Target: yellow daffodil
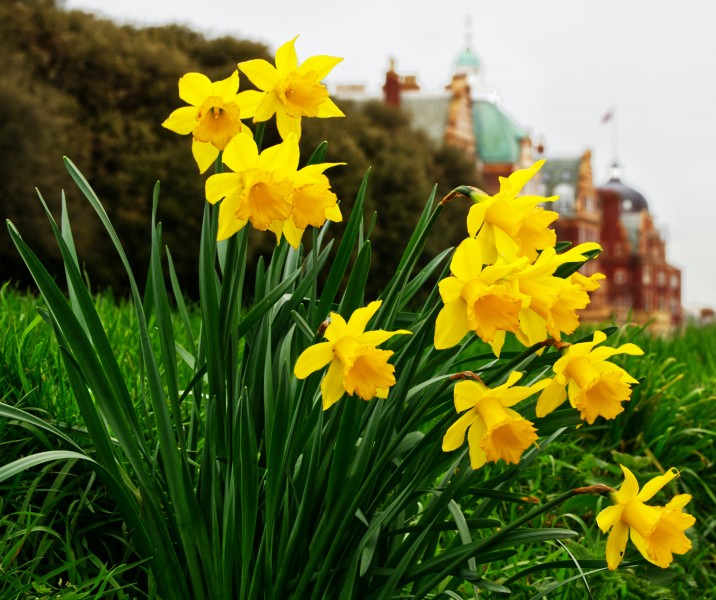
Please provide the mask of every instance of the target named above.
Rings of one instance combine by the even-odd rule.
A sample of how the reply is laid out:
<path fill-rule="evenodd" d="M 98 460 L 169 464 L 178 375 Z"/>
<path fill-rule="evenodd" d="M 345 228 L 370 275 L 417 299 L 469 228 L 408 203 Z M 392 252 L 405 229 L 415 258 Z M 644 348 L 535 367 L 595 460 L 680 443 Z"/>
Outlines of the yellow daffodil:
<path fill-rule="evenodd" d="M 508 331 L 516 332 L 519 327 L 519 315 L 523 305 L 529 299 L 517 291 L 514 282 L 508 277 L 526 265 L 528 258 L 521 258 L 511 263 L 492 265 L 485 267 L 479 242 L 473 238 L 467 238 L 458 247 L 452 259 L 450 267 L 452 275 L 439 282 L 439 290 L 445 306 L 437 316 L 434 343 L 436 349 L 445 349 L 457 345 L 469 331 L 473 331 L 484 341 L 493 344 L 493 349 L 498 355 L 505 336 L 499 332 Z"/>
<path fill-rule="evenodd" d="M 479 242 L 485 264 L 493 264 L 499 256 L 507 252 L 512 242 L 517 244 L 520 256 L 525 256 L 534 261 L 539 250 L 554 246 L 556 242 L 556 235 L 548 226 L 558 218 L 558 213 L 544 209 L 538 205 L 543 202 L 554 201 L 557 197 L 517 196 L 527 183 L 539 170 L 545 161 L 541 159 L 530 168 L 516 171 L 507 178 L 500 178 L 500 191 L 494 196 L 477 193 L 472 194 L 471 198 L 475 203 L 470 209 L 467 220 L 468 234 Z"/>
<path fill-rule="evenodd" d="M 629 400 L 632 392 L 630 385 L 638 382 L 623 369 L 605 360 L 617 354 L 642 355 L 643 351 L 634 344 L 628 343 L 616 348 L 604 347 L 594 348 L 606 340 L 606 335 L 600 331 L 595 331 L 592 341 L 574 344 L 568 347 L 565 353 L 553 366 L 555 376 L 539 397 L 536 408 L 536 415 L 541 418 L 556 409 L 568 397 L 572 406 L 580 411 L 582 419 L 591 424 L 600 416 L 609 419 L 613 419 L 624 410 L 622 402 Z"/>
<path fill-rule="evenodd" d="M 579 324 L 578 310 L 584 309 L 590 301 L 586 286 L 593 290 L 596 282 L 582 276 L 578 279 L 556 277 L 554 273 L 562 264 L 584 262 L 587 258 L 586 253 L 601 248 L 597 243 L 585 243 L 558 255 L 552 247 L 543 250 L 532 265 L 527 266 L 516 275 L 520 292 L 531 298 L 529 304 L 523 308 L 520 314 L 520 327 L 516 334 L 521 343 L 530 346 L 551 336 L 560 341 L 562 333 L 571 334 Z"/>
<path fill-rule="evenodd" d="M 222 81 L 212 82 L 205 75 L 198 73 L 188 73 L 179 79 L 179 97 L 190 105 L 176 109 L 161 125 L 181 135 L 193 134 L 192 152 L 201 173 L 205 172 L 233 137 L 243 133 L 251 136 L 249 129 L 242 125 L 241 120 L 252 117 L 262 96 L 259 92 L 249 91 L 238 93 L 239 85 L 239 71 L 235 71 L 230 77 Z"/>
<path fill-rule="evenodd" d="M 294 180 L 294 187 L 291 198 L 292 208 L 289 218 L 283 222 L 277 222 L 270 228 L 277 234 L 277 241 L 283 235 L 292 247 L 297 248 L 300 243 L 303 233 L 308 226 L 320 227 L 328 220 L 335 222 L 342 222 L 342 215 L 337 203 L 337 197 L 330 189 L 330 182 L 323 172 L 327 168 L 345 163 L 324 163 L 307 166 L 298 171 Z"/>
<path fill-rule="evenodd" d="M 523 375 L 518 372 L 512 372 L 504 385 L 491 389 L 477 381 L 461 381 L 454 387 L 454 402 L 457 413 L 465 412 L 448 430 L 443 438 L 442 451 L 451 451 L 461 447 L 467 434 L 471 466 L 477 470 L 487 462 L 496 462 L 501 459 L 508 463 L 518 463 L 523 453 L 538 438 L 534 425 L 510 407 L 540 390 L 547 384 L 544 380 L 532 386 L 513 386 Z"/>
<path fill-rule="evenodd" d="M 297 172 L 299 157 L 298 140 L 293 136 L 277 145 L 266 149 L 259 153 L 256 143 L 248 136 L 241 135 L 234 137 L 227 146 L 221 159 L 234 173 L 221 173 L 209 177 L 206 183 L 206 198 L 212 205 L 223 198 L 219 211 L 218 240 L 226 239 L 242 228 L 250 221 L 256 229 L 266 230 L 276 221 L 282 222 L 289 218 L 292 208 L 291 196 L 294 189 L 294 179 Z"/>
<path fill-rule="evenodd" d="M 692 498 L 687 494 L 677 495 L 663 507 L 645 505 L 649 500 L 670 481 L 680 474 L 673 468 L 663 475 L 653 478 L 640 490 L 636 478 L 628 468 L 621 466 L 624 476 L 624 481 L 619 490 L 610 495 L 614 504 L 601 511 L 597 518 L 597 523 L 603 534 L 611 529 L 607 542 L 606 555 L 608 567 L 611 571 L 617 568 L 623 558 L 628 536 L 646 560 L 662 568 L 667 568 L 673 560 L 673 554 L 685 554 L 691 547 L 691 542 L 683 532 L 695 524 L 695 518 L 681 510 Z"/>
<path fill-rule="evenodd" d="M 381 301 L 373 301 L 367 307 L 356 309 L 347 322 L 338 313 L 331 313 L 330 317 L 331 321 L 325 331 L 324 336 L 327 341 L 308 347 L 299 357 L 294 368 L 294 373 L 297 378 L 302 379 L 330 364 L 328 371 L 322 381 L 321 386 L 323 409 L 327 409 L 340 399 L 344 392 L 368 400 L 374 397 L 386 398 L 390 387 L 395 384 L 394 367 L 387 362 L 393 351 L 377 349 L 377 346 L 396 334 L 411 334 L 406 330 L 389 331 L 381 330 L 365 331 L 365 327 L 381 305 Z"/>
<path fill-rule="evenodd" d="M 328 56 L 318 56 L 310 57 L 299 66 L 295 48 L 297 36 L 277 49 L 274 66 L 262 59 L 251 60 L 239 63 L 238 67 L 263 94 L 254 116 L 254 122 L 266 121 L 276 114 L 277 124 L 280 135 L 284 140 L 291 134 L 301 137 L 301 117 L 340 117 L 345 116 L 329 97 L 326 87 L 320 83 L 343 58 Z"/>

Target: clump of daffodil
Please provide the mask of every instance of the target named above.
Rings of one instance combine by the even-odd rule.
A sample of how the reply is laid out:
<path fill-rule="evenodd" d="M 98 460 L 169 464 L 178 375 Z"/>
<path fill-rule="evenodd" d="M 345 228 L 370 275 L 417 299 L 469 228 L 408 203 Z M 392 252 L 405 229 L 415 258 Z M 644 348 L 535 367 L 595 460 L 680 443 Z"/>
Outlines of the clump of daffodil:
<path fill-rule="evenodd" d="M 326 219 L 341 220 L 341 215 L 336 203 L 336 196 L 330 190 L 328 180 L 322 172 L 335 164 L 327 163 L 308 166 L 298 171 L 299 149 L 297 137 L 293 135 L 279 144 L 260 152 L 252 137 L 241 135 L 233 138 L 226 148 L 222 157 L 223 162 L 235 172 L 215 174 L 207 179 L 206 186 L 206 199 L 213 204 L 223 199 L 219 209 L 218 240 L 226 239 L 244 227 L 249 221 L 258 230 L 272 229 L 279 240 L 283 233 L 294 247 L 299 243 L 303 230 L 308 225 L 321 226 Z M 291 226 L 285 227 L 290 220 Z"/>
<path fill-rule="evenodd" d="M 500 191 L 493 197 L 477 191 L 469 195 L 475 203 L 470 209 L 467 220 L 468 234 L 479 242 L 485 264 L 493 264 L 501 254 L 508 252 L 512 242 L 517 244 L 520 256 L 525 256 L 534 262 L 539 250 L 554 246 L 556 242 L 556 234 L 548 226 L 558 218 L 558 213 L 544 209 L 538 204 L 554 200 L 558 197 L 525 196 L 517 197 L 527 183 L 539 170 L 545 161 L 541 160 L 529 168 L 516 171 L 506 178 L 500 178 Z"/>
<path fill-rule="evenodd" d="M 542 381 L 530 386 L 513 386 L 523 375 L 519 372 L 512 372 L 505 384 L 492 389 L 477 381 L 462 381 L 456 384 L 454 390 L 454 402 L 457 413 L 464 413 L 448 430 L 443 438 L 442 451 L 451 451 L 461 447 L 467 434 L 471 467 L 477 470 L 487 462 L 496 462 L 501 459 L 508 463 L 518 463 L 523 453 L 538 437 L 532 422 L 526 419 L 510 407 L 514 405 L 542 389 L 546 382 Z"/>
<path fill-rule="evenodd" d="M 277 49 L 275 60 L 275 67 L 263 59 L 255 59 L 239 63 L 238 67 L 261 92 L 262 97 L 254 115 L 254 122 L 268 121 L 275 113 L 279 133 L 284 140 L 291 134 L 301 137 L 301 117 L 343 117 L 343 113 L 332 101 L 325 86 L 321 82 L 336 65 L 344 59 L 330 56 L 314 56 L 307 59 L 299 67 L 295 46 L 297 36 Z"/>
<path fill-rule="evenodd" d="M 600 416 L 609 419 L 613 419 L 624 410 L 622 402 L 630 400 L 631 390 L 630 384 L 639 383 L 622 368 L 606 360 L 616 354 L 642 355 L 643 351 L 633 343 L 622 344 L 619 348 L 603 347 L 595 348 L 607 338 L 602 331 L 595 331 L 592 341 L 569 345 L 562 357 L 555 362 L 553 369 L 555 376 L 541 394 L 537 401 L 536 415 L 541 418 L 556 409 L 568 396 L 571 405 L 581 412 L 581 418 L 591 424 Z"/>
<path fill-rule="evenodd" d="M 252 135 L 240 120 L 252 117 L 261 98 L 261 93 L 254 91 L 239 92 L 239 77 L 237 70 L 230 77 L 221 81 L 213 82 L 201 73 L 188 73 L 179 79 L 179 97 L 190 105 L 176 109 L 162 124 L 166 128 L 183 135 L 193 134 L 192 152 L 202 174 L 216 159 L 220 151 L 224 150 L 231 139 L 240 134 Z"/>
<path fill-rule="evenodd" d="M 607 542 L 606 555 L 608 567 L 611 571 L 617 568 L 623 558 L 628 536 L 645 559 L 662 568 L 667 568 L 673 560 L 673 554 L 685 554 L 691 547 L 691 542 L 683 532 L 695 524 L 695 518 L 682 510 L 691 499 L 689 494 L 677 495 L 664 506 L 650 506 L 645 503 L 649 500 L 670 481 L 680 474 L 673 468 L 663 475 L 653 478 L 640 490 L 636 478 L 628 468 L 622 465 L 624 480 L 619 490 L 610 494 L 614 505 L 604 508 L 597 517 L 597 523 L 603 534 L 611 529 Z"/>
<path fill-rule="evenodd" d="M 321 386 L 323 409 L 327 409 L 340 399 L 343 394 L 356 395 L 366 401 L 375 397 L 386 398 L 390 387 L 395 384 L 394 366 L 387 362 L 394 352 L 377 348 L 377 346 L 396 334 L 411 334 L 406 330 L 389 331 L 381 330 L 365 331 L 366 326 L 381 305 L 381 301 L 373 301 L 368 306 L 355 310 L 347 322 L 338 313 L 330 313 L 330 323 L 323 333 L 326 341 L 308 347 L 298 358 L 294 368 L 294 373 L 297 378 L 302 379 L 330 364 L 328 371 L 322 381 Z"/>
<path fill-rule="evenodd" d="M 473 238 L 466 238 L 457 248 L 450 264 L 451 276 L 439 281 L 439 291 L 445 305 L 438 315 L 436 322 L 434 344 L 437 349 L 445 349 L 457 345 L 468 332 L 473 331 L 485 342 L 490 343 L 500 340 L 498 349 L 493 345 L 493 349 L 498 355 L 504 335 L 500 336 L 498 332 L 507 331 L 517 332 L 519 325 L 519 313 L 529 298 L 518 291 L 511 275 L 523 268 L 529 259 L 523 257 L 509 263 L 484 266 L 480 243 Z"/>

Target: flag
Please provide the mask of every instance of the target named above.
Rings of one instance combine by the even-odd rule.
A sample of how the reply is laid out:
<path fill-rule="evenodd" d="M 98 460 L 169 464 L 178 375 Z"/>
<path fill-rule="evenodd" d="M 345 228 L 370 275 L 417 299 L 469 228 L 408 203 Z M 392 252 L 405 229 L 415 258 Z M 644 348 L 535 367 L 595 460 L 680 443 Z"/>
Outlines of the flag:
<path fill-rule="evenodd" d="M 602 125 L 607 123 L 612 119 L 614 114 L 614 109 L 609 109 L 602 118 L 601 121 Z"/>

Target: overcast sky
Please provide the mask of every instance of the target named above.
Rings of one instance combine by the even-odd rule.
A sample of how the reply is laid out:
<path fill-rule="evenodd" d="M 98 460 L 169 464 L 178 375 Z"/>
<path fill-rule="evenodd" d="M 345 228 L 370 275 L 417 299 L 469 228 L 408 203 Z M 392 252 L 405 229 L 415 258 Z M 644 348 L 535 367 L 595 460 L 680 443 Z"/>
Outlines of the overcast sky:
<path fill-rule="evenodd" d="M 716 201 L 712 179 L 716 175 L 716 3 L 711 0 L 438 0 L 364 0 L 353 2 L 314 0 L 235 1 L 221 0 L 66 0 L 65 5 L 136 25 L 177 22 L 212 36 L 225 34 L 266 43 L 272 50 L 298 33 L 299 60 L 318 53 L 346 57 L 331 74 L 329 84 L 362 82 L 378 93 L 390 57 L 395 58 L 399 74 L 416 74 L 423 90 L 438 90 L 448 83 L 455 58 L 465 46 L 466 21 L 470 18 L 472 47 L 485 66 L 483 83 L 497 87 L 503 109 L 545 144 L 547 157 L 577 156 L 590 147 L 596 185 L 605 182 L 613 155 L 610 125 L 601 125 L 603 114 L 615 107 L 622 180 L 644 194 L 667 241 L 667 259 L 684 271 L 683 301 L 686 307 L 716 306 Z"/>

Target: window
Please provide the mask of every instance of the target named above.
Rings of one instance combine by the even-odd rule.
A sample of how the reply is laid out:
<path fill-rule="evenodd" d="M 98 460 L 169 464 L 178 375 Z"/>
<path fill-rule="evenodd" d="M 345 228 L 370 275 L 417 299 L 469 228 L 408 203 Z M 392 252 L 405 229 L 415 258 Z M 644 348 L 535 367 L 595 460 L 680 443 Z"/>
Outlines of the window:
<path fill-rule="evenodd" d="M 646 266 L 643 271 L 642 278 L 642 284 L 647 285 L 651 284 L 651 269 L 647 266 Z"/>
<path fill-rule="evenodd" d="M 660 271 L 657 275 L 657 285 L 662 286 L 666 284 L 666 275 L 665 273 Z"/>
<path fill-rule="evenodd" d="M 670 283 L 671 287 L 675 289 L 679 287 L 679 278 L 676 274 L 672 274 L 670 279 Z"/>
<path fill-rule="evenodd" d="M 623 284 L 627 283 L 628 279 L 628 274 L 626 270 L 620 268 L 615 270 L 614 278 L 615 284 Z"/>

